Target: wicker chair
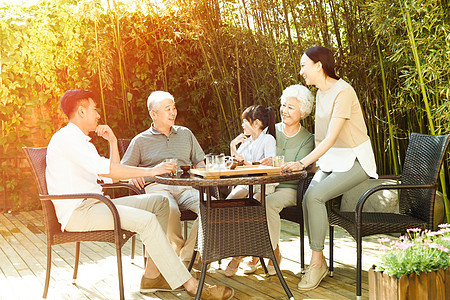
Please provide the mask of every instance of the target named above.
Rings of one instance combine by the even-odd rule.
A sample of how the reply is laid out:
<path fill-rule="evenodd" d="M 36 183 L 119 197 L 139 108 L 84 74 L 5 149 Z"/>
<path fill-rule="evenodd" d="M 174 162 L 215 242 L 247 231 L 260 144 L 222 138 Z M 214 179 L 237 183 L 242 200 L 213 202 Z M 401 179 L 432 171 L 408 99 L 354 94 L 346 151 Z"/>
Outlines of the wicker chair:
<path fill-rule="evenodd" d="M 47 264 L 45 284 L 43 298 L 46 298 L 49 286 L 51 266 L 52 246 L 72 242 L 76 243 L 75 263 L 73 276 L 74 282 L 77 276 L 80 253 L 80 241 L 86 241 L 107 242 L 116 244 L 116 251 L 118 268 L 120 299 L 124 299 L 124 291 L 121 252 L 122 246 L 136 233 L 121 229 L 119 214 L 114 204 L 108 198 L 98 194 L 94 194 L 48 195 L 45 173 L 47 148 L 33 148 L 23 147 L 25 154 L 30 165 L 39 190 L 39 197 L 41 202 L 44 215 L 47 240 Z M 72 199 L 77 198 L 94 198 L 103 202 L 111 211 L 114 221 L 114 230 L 108 230 L 81 232 L 73 232 L 61 231 L 61 225 L 57 219 L 54 206 L 51 200 L 66 199 L 68 198 Z M 138 194 L 141 191 L 130 184 L 106 184 L 104 188 L 126 187 Z M 132 258 L 134 255 L 134 244 L 132 247 Z"/>
<path fill-rule="evenodd" d="M 188 221 L 193 221 L 197 219 L 197 214 L 190 210 L 181 210 L 180 221 Z M 131 141 L 131 139 L 118 139 L 118 145 L 120 156 L 123 157 Z M 185 222 L 184 225 L 184 233 L 185 239 L 187 236 L 187 223 Z"/>
<path fill-rule="evenodd" d="M 301 269 L 301 273 L 304 273 L 305 268 L 304 247 L 305 249 L 304 241 L 305 229 L 304 222 L 302 205 L 303 197 L 315 173 L 308 172 L 307 176 L 304 180 L 300 180 L 297 187 L 297 204 L 294 206 L 290 206 L 283 209 L 280 213 L 280 218 L 296 223 L 300 225 L 300 253 Z"/>
<path fill-rule="evenodd" d="M 378 234 L 399 233 L 405 233 L 408 228 L 432 229 L 433 224 L 435 195 L 438 184 L 438 177 L 440 168 L 449 143 L 449 135 L 436 136 L 412 133 L 406 153 L 402 175 L 397 177 L 401 183 L 394 185 L 382 185 L 374 187 L 365 192 L 358 202 L 354 212 L 341 212 L 336 208 L 335 199 L 328 202 L 328 207 L 330 246 L 330 276 L 332 276 L 333 268 L 333 226 L 338 226 L 346 230 L 357 242 L 357 268 L 356 278 L 357 282 L 356 291 L 357 299 L 361 298 L 361 275 L 362 237 Z M 377 191 L 389 189 L 399 189 L 399 213 L 385 213 L 363 212 L 363 205 L 370 195 Z"/>

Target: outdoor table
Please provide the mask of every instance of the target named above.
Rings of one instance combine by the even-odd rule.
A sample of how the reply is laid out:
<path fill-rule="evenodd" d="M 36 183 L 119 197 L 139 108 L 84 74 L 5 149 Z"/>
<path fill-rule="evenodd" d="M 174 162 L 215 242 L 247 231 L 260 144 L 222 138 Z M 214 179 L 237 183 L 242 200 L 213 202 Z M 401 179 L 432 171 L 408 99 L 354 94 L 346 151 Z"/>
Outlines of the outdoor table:
<path fill-rule="evenodd" d="M 267 223 L 265 205 L 265 185 L 269 183 L 276 183 L 303 179 L 307 176 L 305 171 L 287 173 L 279 173 L 275 175 L 255 174 L 244 176 L 209 179 L 193 176 L 181 179 L 179 174 L 175 177 L 156 176 L 155 179 L 157 183 L 169 185 L 191 186 L 198 189 L 200 194 L 199 227 L 197 245 L 197 250 L 201 256 L 203 264 L 196 299 L 200 299 L 202 289 L 206 274 L 208 264 L 223 258 L 239 256 L 256 256 L 262 258 L 268 258 L 272 260 L 279 279 L 289 299 L 294 299 L 281 273 L 272 248 Z M 234 186 L 236 185 L 249 185 L 249 197 L 242 199 L 220 199 L 214 200 L 211 196 L 210 187 L 223 186 Z M 261 185 L 261 203 L 253 198 L 253 185 Z M 193 264 L 196 255 L 195 251 L 189 267 L 190 268 Z M 266 273 L 268 272 L 262 262 Z"/>

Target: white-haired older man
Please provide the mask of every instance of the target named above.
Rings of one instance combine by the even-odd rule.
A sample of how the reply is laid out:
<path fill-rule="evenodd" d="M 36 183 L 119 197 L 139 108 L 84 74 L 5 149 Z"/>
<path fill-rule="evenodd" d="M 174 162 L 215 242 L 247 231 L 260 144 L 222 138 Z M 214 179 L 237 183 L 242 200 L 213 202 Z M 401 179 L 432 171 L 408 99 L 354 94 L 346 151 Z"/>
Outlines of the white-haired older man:
<path fill-rule="evenodd" d="M 177 114 L 174 97 L 170 93 L 163 91 L 153 91 L 148 98 L 147 106 L 153 122 L 150 128 L 134 137 L 120 163 L 131 166 L 152 167 L 170 158 L 176 158 L 179 166 L 184 165 L 203 166 L 204 152 L 193 134 L 188 128 L 175 125 Z M 198 227 L 198 223 L 196 219 L 189 235 L 185 241 L 181 234 L 180 209 L 190 210 L 198 214 L 199 206 L 199 196 L 198 191 L 190 187 L 164 185 L 156 183 L 151 183 L 145 187 L 146 193 L 157 193 L 162 194 L 168 198 L 170 203 L 170 212 L 167 233 L 168 238 L 175 250 L 186 264 L 191 258 L 195 244 Z M 145 178 L 131 179 L 131 183 L 139 187 L 144 187 Z"/>

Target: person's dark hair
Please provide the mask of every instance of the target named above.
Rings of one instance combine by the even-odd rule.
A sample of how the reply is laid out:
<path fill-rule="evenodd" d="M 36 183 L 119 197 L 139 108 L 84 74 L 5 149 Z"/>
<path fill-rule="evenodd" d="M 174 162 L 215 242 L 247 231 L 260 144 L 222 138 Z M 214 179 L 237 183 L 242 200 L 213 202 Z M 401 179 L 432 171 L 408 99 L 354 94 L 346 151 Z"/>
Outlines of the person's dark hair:
<path fill-rule="evenodd" d="M 90 98 L 94 100 L 94 93 L 88 90 L 76 89 L 72 89 L 65 92 L 60 101 L 60 106 L 63 111 L 67 116 L 70 119 L 72 115 L 83 101 L 88 101 L 89 97 Z"/>
<path fill-rule="evenodd" d="M 256 120 L 260 120 L 262 124 L 262 129 L 268 128 L 268 133 L 272 135 L 276 139 L 275 124 L 275 112 L 271 106 L 266 108 L 260 105 L 253 105 L 246 108 L 242 114 L 242 118 L 252 123 Z"/>
<path fill-rule="evenodd" d="M 329 49 L 325 47 L 317 46 L 309 48 L 305 52 L 305 54 L 315 63 L 319 62 L 320 61 L 325 74 L 329 77 L 339 80 L 339 77 L 336 75 L 335 70 L 335 62 L 333 52 Z"/>

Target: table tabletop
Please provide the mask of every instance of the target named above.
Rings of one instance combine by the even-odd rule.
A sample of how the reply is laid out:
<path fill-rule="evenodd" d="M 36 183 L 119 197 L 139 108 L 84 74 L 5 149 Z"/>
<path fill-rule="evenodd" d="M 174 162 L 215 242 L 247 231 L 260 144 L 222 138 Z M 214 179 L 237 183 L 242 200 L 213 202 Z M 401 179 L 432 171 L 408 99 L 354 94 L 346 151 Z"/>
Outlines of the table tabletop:
<path fill-rule="evenodd" d="M 191 175 L 188 177 L 182 177 L 182 173 L 178 173 L 176 177 L 171 177 L 167 175 L 160 175 L 153 177 L 157 183 L 169 185 L 189 186 L 196 187 L 223 186 L 246 185 L 256 185 L 289 181 L 298 180 L 306 178 L 307 172 L 305 171 L 299 171 L 297 172 L 288 172 L 275 175 L 266 175 L 246 176 L 218 178 L 212 179 L 204 178 Z"/>

